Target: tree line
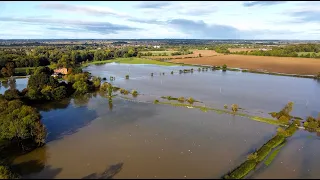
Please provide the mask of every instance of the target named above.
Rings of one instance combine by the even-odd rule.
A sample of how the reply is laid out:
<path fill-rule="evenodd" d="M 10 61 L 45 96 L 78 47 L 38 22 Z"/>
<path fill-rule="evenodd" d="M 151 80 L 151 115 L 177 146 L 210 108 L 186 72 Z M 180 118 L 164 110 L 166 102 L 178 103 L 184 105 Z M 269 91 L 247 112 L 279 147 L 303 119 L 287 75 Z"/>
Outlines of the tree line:
<path fill-rule="evenodd" d="M 0 68 L 1 70 L 0 77 L 9 77 L 13 75 L 15 68 L 30 67 L 38 67 L 42 66 L 55 65 L 58 67 L 64 67 L 68 68 L 73 67 L 78 64 L 85 62 L 96 61 L 100 61 L 114 58 L 123 57 L 133 57 L 137 56 L 138 52 L 137 48 L 129 47 L 118 49 L 93 49 L 89 47 L 81 47 L 77 46 L 73 47 L 65 46 L 67 47 L 44 47 L 40 46 L 35 48 L 20 48 L 4 49 L 0 49 Z"/>
<path fill-rule="evenodd" d="M 295 57 L 314 58 L 320 58 L 320 53 L 319 55 L 320 49 L 320 45 L 318 44 L 300 44 L 296 45 L 289 45 L 282 47 L 274 47 L 270 50 L 265 51 L 261 50 L 247 51 L 233 52 L 232 54 L 250 55 L 261 56 L 267 56 L 286 57 Z M 300 55 L 299 53 L 300 51 Z"/>

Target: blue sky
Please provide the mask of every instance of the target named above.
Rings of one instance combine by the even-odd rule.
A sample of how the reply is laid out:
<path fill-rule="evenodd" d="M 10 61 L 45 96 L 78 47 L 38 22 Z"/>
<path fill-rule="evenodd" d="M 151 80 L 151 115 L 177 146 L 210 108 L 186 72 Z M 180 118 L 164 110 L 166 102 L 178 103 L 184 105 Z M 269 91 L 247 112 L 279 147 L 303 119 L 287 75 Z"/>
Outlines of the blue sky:
<path fill-rule="evenodd" d="M 203 39 L 287 39 L 320 40 L 320 1 L 314 1 L 238 1 L 193 1 L 184 2 L 182 1 L 111 1 L 107 2 L 99 1 L 48 1 L 44 2 L 38 1 L 28 2 L 0 1 L 0 39 L 59 39 L 63 38 L 78 39 L 138 39 L 149 38 L 153 39 L 172 38 Z"/>

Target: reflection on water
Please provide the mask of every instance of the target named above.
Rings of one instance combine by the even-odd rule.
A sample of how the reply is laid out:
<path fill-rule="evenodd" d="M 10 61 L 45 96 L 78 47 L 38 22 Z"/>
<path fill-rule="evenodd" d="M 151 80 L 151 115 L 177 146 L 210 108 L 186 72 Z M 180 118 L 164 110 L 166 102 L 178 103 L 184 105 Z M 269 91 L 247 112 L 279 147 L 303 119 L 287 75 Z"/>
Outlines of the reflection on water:
<path fill-rule="evenodd" d="M 76 106 L 73 99 L 65 109 L 58 109 L 47 112 L 41 112 L 49 132 L 49 141 L 45 147 L 47 156 L 41 155 L 36 157 L 31 153 L 38 154 L 34 151 L 15 160 L 17 164 L 34 160 L 45 159 L 45 168 L 37 172 L 25 174 L 25 178 L 52 178 L 52 169 L 58 169 L 59 173 L 54 178 L 104 178 L 108 177 L 121 178 L 185 178 L 218 178 L 226 172 L 241 163 L 246 157 L 242 156 L 253 150 L 257 146 L 261 146 L 266 140 L 272 136 L 276 128 L 275 126 L 260 123 L 240 117 L 233 117 L 229 115 L 219 115 L 215 113 L 204 113 L 195 109 L 174 108 L 170 106 L 131 102 L 116 98 L 112 98 L 113 110 L 109 110 L 109 100 L 98 95 L 89 99 L 89 102 L 82 106 Z M 61 138 L 54 141 L 57 137 Z"/>
<path fill-rule="evenodd" d="M 17 90 L 21 91 L 25 88 L 27 87 L 28 79 L 29 78 L 15 78 L 15 83 L 10 83 L 10 81 L 4 82 L 1 83 L 0 90 L 0 94 L 4 94 L 5 91 L 11 87 L 14 88 L 19 89 Z"/>

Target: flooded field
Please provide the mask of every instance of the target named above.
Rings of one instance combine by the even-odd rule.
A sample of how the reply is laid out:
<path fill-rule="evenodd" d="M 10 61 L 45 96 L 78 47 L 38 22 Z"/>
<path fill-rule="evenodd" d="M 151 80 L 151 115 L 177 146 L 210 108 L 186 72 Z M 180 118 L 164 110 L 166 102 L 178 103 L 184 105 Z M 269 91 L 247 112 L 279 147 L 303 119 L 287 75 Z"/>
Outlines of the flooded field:
<path fill-rule="evenodd" d="M 318 102 L 320 89 L 320 83 L 312 79 L 299 78 L 280 76 L 275 76 L 260 74 L 246 73 L 230 71 L 225 72 L 219 71 L 210 71 L 212 70 L 198 72 L 197 68 L 193 67 L 195 69 L 193 73 L 179 74 L 179 69 L 191 69 L 192 67 L 165 67 L 149 65 L 106 64 L 98 66 L 91 66 L 85 69 L 94 75 L 102 77 L 116 76 L 116 80 L 112 83 L 127 89 L 134 89 L 143 94 L 153 96 L 153 99 L 159 96 L 188 97 L 192 97 L 203 102 L 207 105 L 223 108 L 224 104 L 231 104 L 236 103 L 242 108 L 252 111 L 258 112 L 262 111 L 268 113 L 268 112 L 277 111 L 290 101 L 294 101 L 295 107 L 292 114 L 304 118 L 309 115 L 316 116 L 320 107 L 320 103 Z M 130 74 L 130 80 L 125 80 L 125 74 Z M 176 70 L 173 75 L 169 74 L 172 70 Z M 165 72 L 165 75 L 160 75 L 160 72 Z M 154 73 L 154 78 L 149 74 Z"/>
<path fill-rule="evenodd" d="M 115 97 L 111 106 L 107 99 L 97 94 L 90 94 L 77 98 L 71 98 L 37 107 L 41 113 L 43 122 L 48 130 L 47 145 L 15 159 L 14 163 L 19 172 L 23 173 L 25 178 L 219 178 L 245 161 L 248 154 L 254 151 L 275 135 L 277 126 L 255 121 L 248 118 L 212 112 L 203 112 L 196 108 L 191 109 L 151 103 L 162 96 L 185 97 L 192 97 L 207 106 L 223 109 L 224 104 L 230 105 L 235 103 L 248 112 L 270 117 L 267 113 L 280 110 L 290 101 L 294 101 L 293 115 L 304 118 L 309 115 L 316 116 L 320 108 L 319 100 L 320 83 L 312 79 L 297 78 L 246 73 L 229 71 L 225 72 L 211 70 L 198 72 L 194 66 L 194 73 L 179 74 L 179 69 L 189 69 L 193 67 L 179 66 L 131 65 L 110 63 L 110 64 L 89 66 L 83 71 L 90 71 L 94 76 L 107 77 L 114 76 L 116 80 L 111 83 L 127 90 L 137 90 L 140 95 L 133 101 L 123 99 L 121 95 Z M 319 164 L 317 152 L 320 140 L 316 135 L 300 130 L 290 138 L 277 157 L 268 167 L 263 166 L 250 176 L 250 178 L 316 178 L 320 176 L 316 169 Z M 129 80 L 124 79 L 126 74 L 130 76 Z M 169 73 L 174 70 L 173 76 Z"/>
<path fill-rule="evenodd" d="M 96 178 L 100 177 L 133 178 L 219 178 L 226 172 L 233 168 L 246 158 L 246 154 L 250 152 L 257 146 L 261 145 L 274 134 L 276 127 L 272 125 L 264 124 L 244 118 L 227 115 L 221 115 L 211 112 L 204 113 L 196 109 L 172 108 L 171 106 L 132 102 L 116 98 L 113 102 L 113 107 L 110 111 L 107 99 L 98 96 L 90 98 L 88 102 L 77 103 L 74 98 L 66 108 L 53 110 L 41 113 L 49 132 L 47 145 L 15 160 L 21 172 L 25 172 L 25 178 Z"/>
<path fill-rule="evenodd" d="M 275 160 L 268 167 L 264 167 L 255 172 L 250 178 L 259 179 L 265 179 L 269 178 L 274 179 L 278 178 L 289 179 L 291 178 L 296 179 L 318 179 L 320 176 L 320 172 L 318 169 L 320 156 L 318 150 L 320 147 L 320 136 L 319 132 L 318 135 L 314 133 L 312 134 L 305 131 L 299 131 L 293 136 L 288 140 L 287 144 L 283 147 Z"/>

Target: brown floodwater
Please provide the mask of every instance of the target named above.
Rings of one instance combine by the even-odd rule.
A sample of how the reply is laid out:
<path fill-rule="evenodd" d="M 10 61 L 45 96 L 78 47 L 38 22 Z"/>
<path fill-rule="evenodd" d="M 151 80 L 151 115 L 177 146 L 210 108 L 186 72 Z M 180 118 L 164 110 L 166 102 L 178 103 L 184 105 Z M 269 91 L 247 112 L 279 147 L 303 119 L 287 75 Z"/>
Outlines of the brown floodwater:
<path fill-rule="evenodd" d="M 219 178 L 243 162 L 248 154 L 260 147 L 275 134 L 277 126 L 267 124 L 251 120 L 247 118 L 212 112 L 203 112 L 198 109 L 190 109 L 150 103 L 161 96 L 190 97 L 200 101 L 207 106 L 216 107 L 223 109 L 223 105 L 235 103 L 246 110 L 269 118 L 268 112 L 280 110 L 289 101 L 294 101 L 293 115 L 304 117 L 311 115 L 316 116 L 320 108 L 319 100 L 320 82 L 310 79 L 276 76 L 238 72 L 204 71 L 198 72 L 196 67 L 193 74 L 179 74 L 178 69 L 188 69 L 192 67 L 170 67 L 150 65 L 121 65 L 112 63 L 98 66 L 90 66 L 84 69 L 97 76 L 104 77 L 116 76 L 113 84 L 129 90 L 137 90 L 141 95 L 133 101 L 121 99 L 120 95 L 114 98 L 111 109 L 107 99 L 97 94 L 89 94 L 76 98 L 71 98 L 58 102 L 38 106 L 42 116 L 42 120 L 48 130 L 47 145 L 15 159 L 14 164 L 24 178 Z M 320 175 L 316 170 L 318 157 L 316 153 L 319 145 L 319 137 L 304 131 L 299 131 L 292 137 L 282 149 L 275 160 L 267 167 L 263 166 L 253 173 L 252 178 L 316 178 Z M 130 77 L 129 81 L 124 78 L 127 73 Z M 149 76 L 153 71 L 154 77 Z M 171 71 L 176 72 L 172 76 Z M 159 74 L 165 71 L 165 75 Z"/>
<path fill-rule="evenodd" d="M 320 155 L 318 151 L 320 147 L 320 134 L 306 132 L 301 130 L 296 133 L 290 138 L 274 160 L 268 167 L 263 167 L 255 172 L 250 178 L 259 179 L 265 179 L 269 178 L 274 179 L 278 178 L 287 179 L 319 179 L 320 177 L 319 165 Z"/>
<path fill-rule="evenodd" d="M 110 177 L 119 178 L 218 178 L 245 160 L 247 154 L 253 151 L 255 147 L 260 146 L 275 133 L 276 126 L 256 122 L 245 118 L 222 114 L 220 115 L 213 112 L 203 112 L 197 109 L 189 109 L 165 105 L 131 102 L 114 97 L 112 110 L 109 109 L 108 100 L 99 96 L 89 98 L 85 103 L 78 104 L 72 99 L 67 107 L 46 112 L 42 110 L 43 121 L 49 130 L 48 141 L 45 147 L 37 149 L 27 154 L 17 158 L 14 162 L 26 178 L 106 178 Z"/>

